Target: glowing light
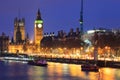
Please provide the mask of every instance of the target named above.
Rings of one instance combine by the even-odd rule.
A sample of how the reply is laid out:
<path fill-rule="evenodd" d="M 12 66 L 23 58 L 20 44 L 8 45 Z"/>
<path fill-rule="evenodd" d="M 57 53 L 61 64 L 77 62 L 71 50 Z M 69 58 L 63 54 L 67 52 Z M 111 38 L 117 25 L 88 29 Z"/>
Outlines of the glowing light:
<path fill-rule="evenodd" d="M 40 24 L 44 22 L 41 20 L 36 20 L 35 23 Z"/>
<path fill-rule="evenodd" d="M 82 20 L 81 22 L 80 20 L 80 24 L 83 24 Z"/>
<path fill-rule="evenodd" d="M 105 49 L 108 49 L 108 46 L 105 46 Z"/>
<path fill-rule="evenodd" d="M 31 44 L 34 42 L 31 40 L 30 43 Z"/>
<path fill-rule="evenodd" d="M 106 32 L 106 30 L 88 30 L 87 33 L 90 34 L 97 32 Z"/>
<path fill-rule="evenodd" d="M 83 50 L 83 47 L 79 48 L 82 50 Z"/>

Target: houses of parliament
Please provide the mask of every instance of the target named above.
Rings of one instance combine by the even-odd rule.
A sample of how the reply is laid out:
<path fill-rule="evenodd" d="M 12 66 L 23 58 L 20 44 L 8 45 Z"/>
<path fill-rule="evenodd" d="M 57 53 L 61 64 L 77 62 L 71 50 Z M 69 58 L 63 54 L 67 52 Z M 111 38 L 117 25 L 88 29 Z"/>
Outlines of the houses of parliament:
<path fill-rule="evenodd" d="M 1 37 L 0 35 L 0 43 L 1 41 L 0 45 L 1 43 L 0 49 L 1 49 L 0 51 L 2 52 L 6 51 L 10 53 L 14 53 L 18 52 L 21 53 L 25 52 L 23 53 L 27 52 L 25 53 L 34 52 L 39 52 L 40 50 L 40 42 L 43 37 L 43 20 L 42 20 L 40 11 L 38 8 L 38 10 L 35 21 L 34 22 L 34 41 L 31 43 L 30 44 L 29 36 L 30 35 L 26 34 L 25 27 L 25 20 L 23 17 L 22 19 L 16 18 L 14 20 L 14 34 L 11 40 L 10 41 L 9 36 L 6 36 L 3 32 Z"/>
<path fill-rule="evenodd" d="M 19 52 L 20 53 L 34 53 L 42 51 L 42 50 L 39 49 L 45 48 L 49 48 L 52 49 L 50 48 L 64 47 L 68 47 L 73 46 L 73 47 L 77 45 L 79 48 L 81 45 L 81 41 L 82 43 L 84 42 L 80 40 L 80 37 L 83 31 L 82 32 L 81 30 L 83 30 L 83 15 L 82 10 L 84 9 L 81 9 L 81 14 L 80 21 L 81 29 L 79 32 L 79 28 L 78 27 L 74 33 L 74 30 L 72 29 L 69 30 L 71 31 L 67 34 L 63 31 L 64 30 L 58 31 L 58 35 L 56 36 L 53 31 L 50 34 L 46 33 L 43 34 L 43 20 L 42 20 L 40 11 L 38 8 L 38 10 L 35 21 L 34 22 L 34 39 L 32 44 L 29 39 L 29 35 L 27 33 L 26 35 L 25 26 L 25 20 L 23 17 L 22 19 L 16 18 L 14 20 L 14 34 L 11 40 L 10 41 L 9 36 L 6 36 L 3 32 L 1 37 L 0 35 L 0 52 L 6 52 L 4 51 L 11 53 Z M 71 40 L 75 42 L 76 45 L 71 45 Z M 83 3 L 84 2 L 80 3 L 83 4 Z M 70 46 L 65 46 L 68 45 Z"/>
<path fill-rule="evenodd" d="M 25 20 L 23 17 L 22 19 L 16 18 L 14 20 L 14 34 L 11 40 L 10 41 L 9 36 L 7 36 L 3 33 L 1 37 L 0 35 L 0 51 L 3 52 L 8 51 L 6 52 L 13 53 L 38 53 L 40 52 L 42 48 L 52 48 L 63 47 L 67 47 L 71 48 L 76 46 L 80 47 L 81 46 L 80 42 L 82 42 L 79 37 L 80 37 L 80 33 L 79 28 L 76 28 L 76 29 L 75 33 L 73 29 L 70 29 L 70 32 L 68 34 L 63 31 L 64 30 L 58 31 L 58 35 L 55 35 L 54 32 L 46 33 L 43 34 L 43 20 L 42 20 L 40 11 L 38 8 L 38 10 L 35 21 L 34 22 L 34 39 L 32 43 L 31 43 L 29 39 L 29 35 L 27 33 L 26 35 L 25 26 Z M 71 41 L 74 41 L 75 44 L 73 45 L 72 46 Z M 71 46 L 73 47 L 70 47 Z"/>

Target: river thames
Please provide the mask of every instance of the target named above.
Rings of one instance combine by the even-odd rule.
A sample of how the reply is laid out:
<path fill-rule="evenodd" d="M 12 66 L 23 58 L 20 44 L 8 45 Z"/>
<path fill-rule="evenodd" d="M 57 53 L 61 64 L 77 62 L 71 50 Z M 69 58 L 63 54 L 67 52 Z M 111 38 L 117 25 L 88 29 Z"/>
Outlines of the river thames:
<path fill-rule="evenodd" d="M 0 61 L 0 80 L 120 80 L 120 69 L 110 68 L 100 68 L 99 72 L 85 72 L 81 71 L 81 65 L 71 64 L 60 63 L 48 62 L 48 66 L 47 67 L 33 66 L 26 64 L 28 63 L 16 62 L 10 62 L 4 61 L 6 62 Z"/>

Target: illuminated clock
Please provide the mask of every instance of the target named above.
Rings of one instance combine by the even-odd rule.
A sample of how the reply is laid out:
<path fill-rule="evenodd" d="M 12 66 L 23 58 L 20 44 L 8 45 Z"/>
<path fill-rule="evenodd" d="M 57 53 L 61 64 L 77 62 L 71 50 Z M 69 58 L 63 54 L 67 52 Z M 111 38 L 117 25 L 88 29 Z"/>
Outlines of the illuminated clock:
<path fill-rule="evenodd" d="M 42 24 L 38 24 L 38 27 L 41 28 L 42 26 Z"/>

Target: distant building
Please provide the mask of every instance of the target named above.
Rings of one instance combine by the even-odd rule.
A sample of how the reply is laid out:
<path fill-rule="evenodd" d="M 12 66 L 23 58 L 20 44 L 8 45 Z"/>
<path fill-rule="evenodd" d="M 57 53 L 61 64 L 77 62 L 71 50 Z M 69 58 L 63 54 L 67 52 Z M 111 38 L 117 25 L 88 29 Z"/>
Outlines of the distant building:
<path fill-rule="evenodd" d="M 98 29 L 92 30 L 88 30 L 86 34 L 83 35 L 83 40 L 86 41 L 90 41 L 92 45 L 97 44 L 98 47 L 105 48 L 103 47 L 108 46 L 112 48 L 114 48 L 118 47 L 116 48 L 120 47 L 120 31 L 118 30 L 114 30 L 108 29 L 100 28 Z"/>
<path fill-rule="evenodd" d="M 44 48 L 61 48 L 59 47 L 64 48 L 79 48 L 83 46 L 84 44 L 85 43 L 81 40 L 80 36 L 80 32 L 78 27 L 75 32 L 74 29 L 69 29 L 71 30 L 67 33 L 62 30 L 58 31 L 58 35 L 55 35 L 54 32 L 49 34 L 48 33 L 44 33 L 44 36 L 42 40 L 41 41 L 41 47 Z"/>
<path fill-rule="evenodd" d="M 7 52 L 8 51 L 9 41 L 9 36 L 6 36 L 5 33 L 1 33 L 3 34 L 0 36 L 0 52 Z"/>

